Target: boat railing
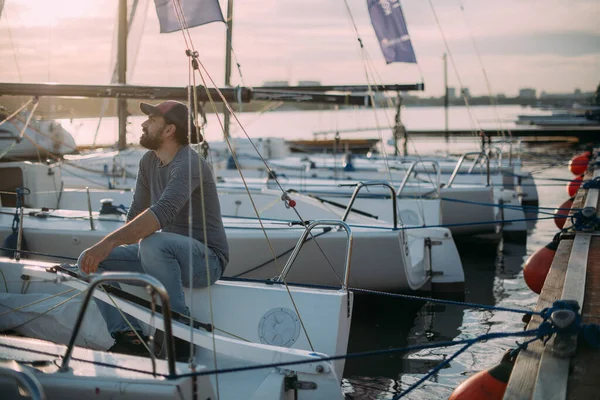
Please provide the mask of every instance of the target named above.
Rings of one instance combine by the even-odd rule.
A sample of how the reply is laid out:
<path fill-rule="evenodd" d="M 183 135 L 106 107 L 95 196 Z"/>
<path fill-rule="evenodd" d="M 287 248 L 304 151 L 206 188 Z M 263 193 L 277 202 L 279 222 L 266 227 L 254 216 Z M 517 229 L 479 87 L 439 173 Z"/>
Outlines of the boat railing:
<path fill-rule="evenodd" d="M 395 230 L 397 227 L 397 200 L 396 191 L 390 183 L 386 181 L 370 181 L 362 182 L 362 181 L 357 183 L 341 184 L 337 185 L 340 187 L 349 187 L 356 186 L 344 213 L 341 220 L 345 222 L 349 215 L 352 210 L 352 207 L 361 189 L 365 187 L 374 186 L 383 186 L 389 188 L 391 192 L 391 196 L 393 209 L 393 224 Z"/>
<path fill-rule="evenodd" d="M 274 279 L 275 282 L 284 282 L 293 264 L 312 229 L 319 226 L 334 226 L 343 228 L 345 230 L 347 237 L 347 243 L 344 271 L 344 276 L 342 290 L 347 290 L 349 282 L 350 271 L 352 250 L 353 238 L 352 232 L 350 226 L 343 221 L 339 220 L 316 220 L 305 225 L 305 229 L 298 241 L 294 249 L 279 276 Z"/>
<path fill-rule="evenodd" d="M 503 152 L 502 148 L 499 146 L 489 146 L 487 149 L 487 153 L 490 158 L 491 158 L 495 155 L 496 155 L 497 163 L 497 167 L 500 172 L 502 168 Z M 471 168 L 474 169 L 475 165 L 474 163 Z M 478 159 L 481 160 L 481 158 Z"/>
<path fill-rule="evenodd" d="M 29 395 L 28 397 L 34 400 L 46 400 L 46 396 L 42 386 L 33 373 L 28 370 L 12 359 L 11 361 L 0 362 L 0 376 L 6 376 L 4 377 L 14 378 L 19 386 L 24 388 Z"/>
<path fill-rule="evenodd" d="M 500 149 L 502 149 L 502 145 L 507 144 L 508 144 L 508 150 L 509 166 L 513 166 L 513 159 L 518 158 L 514 153 L 514 149 L 513 146 L 515 141 L 511 139 L 505 139 L 501 140 L 494 140 L 493 144 L 498 145 L 499 145 Z"/>
<path fill-rule="evenodd" d="M 158 279 L 146 274 L 126 272 L 105 272 L 100 275 L 94 276 L 90 283 L 84 300 L 76 320 L 72 335 L 68 344 L 67 349 L 60 368 L 60 372 L 67 372 L 77 336 L 81 327 L 86 310 L 90 301 L 97 286 L 107 281 L 129 283 L 133 282 L 138 283 L 143 283 L 150 287 L 160 296 L 164 323 L 165 345 L 167 348 L 167 357 L 169 376 L 175 376 L 176 372 L 175 367 L 175 361 L 174 342 L 172 332 L 172 326 L 171 322 L 172 318 L 169 298 L 165 287 Z"/>
<path fill-rule="evenodd" d="M 454 170 L 446 185 L 446 188 L 450 188 L 455 179 L 459 172 L 464 162 L 467 158 L 469 156 L 477 155 L 476 162 L 472 165 L 474 166 L 469 169 L 468 173 L 472 173 L 472 169 L 483 157 L 486 161 L 486 186 L 490 186 L 490 164 L 489 157 L 487 154 L 480 152 L 467 152 L 460 157 Z"/>
<path fill-rule="evenodd" d="M 396 191 L 396 196 L 400 196 L 409 180 L 411 175 L 415 168 L 417 164 L 423 164 L 424 168 L 425 165 L 430 163 L 432 165 L 435 175 L 435 182 L 432 182 L 439 196 L 439 191 L 441 180 L 441 168 L 439 162 L 434 160 L 418 160 L 411 163 L 408 168 L 400 185 Z"/>

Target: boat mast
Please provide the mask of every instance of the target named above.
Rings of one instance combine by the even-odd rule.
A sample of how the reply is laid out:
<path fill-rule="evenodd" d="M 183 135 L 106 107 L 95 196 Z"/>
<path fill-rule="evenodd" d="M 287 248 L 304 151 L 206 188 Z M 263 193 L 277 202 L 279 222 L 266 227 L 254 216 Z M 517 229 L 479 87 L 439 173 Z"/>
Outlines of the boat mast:
<path fill-rule="evenodd" d="M 127 54 L 127 0 L 119 0 L 118 25 L 118 37 L 117 62 L 118 70 L 117 83 L 122 84 L 126 84 Z M 127 104 L 126 99 L 120 98 L 117 101 L 117 109 L 119 133 L 118 142 L 118 150 L 123 150 L 127 147 L 126 138 L 127 116 Z"/>
<path fill-rule="evenodd" d="M 227 23 L 226 40 L 225 69 L 225 87 L 231 87 L 231 64 L 232 42 L 233 16 L 233 0 L 228 0 L 226 25 Z M 224 119 L 224 134 L 226 138 L 229 138 L 230 122 L 230 114 L 227 107 L 223 107 Z"/>
<path fill-rule="evenodd" d="M 444 76 L 444 86 L 445 90 L 444 95 L 444 99 L 445 121 L 445 129 L 444 131 L 445 141 L 448 148 L 449 137 L 448 118 L 449 96 L 448 84 L 447 63 L 447 54 L 445 53 L 443 54 Z"/>

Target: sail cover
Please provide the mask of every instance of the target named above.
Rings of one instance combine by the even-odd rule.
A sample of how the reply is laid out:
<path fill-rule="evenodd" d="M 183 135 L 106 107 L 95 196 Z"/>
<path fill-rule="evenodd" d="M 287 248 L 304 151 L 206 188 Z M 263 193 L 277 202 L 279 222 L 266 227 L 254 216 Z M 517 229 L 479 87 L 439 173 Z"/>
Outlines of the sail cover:
<path fill-rule="evenodd" d="M 179 12 L 177 10 L 182 10 L 186 25 L 189 28 L 213 22 L 224 22 L 224 20 L 218 0 L 154 0 L 159 21 L 161 33 L 167 33 L 177 31 L 182 29 L 178 16 Z"/>
<path fill-rule="evenodd" d="M 400 0 L 367 0 L 368 9 L 374 30 L 387 63 L 397 62 L 416 63 L 416 57 L 410 39 L 401 7 Z"/>

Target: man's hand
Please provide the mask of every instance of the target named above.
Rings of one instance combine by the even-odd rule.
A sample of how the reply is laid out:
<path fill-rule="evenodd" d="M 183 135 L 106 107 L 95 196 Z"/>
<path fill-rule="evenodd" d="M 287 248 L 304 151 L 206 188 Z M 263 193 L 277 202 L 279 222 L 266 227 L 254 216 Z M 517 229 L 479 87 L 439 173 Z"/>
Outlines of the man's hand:
<path fill-rule="evenodd" d="M 81 270 L 87 274 L 95 273 L 100 263 L 106 259 L 114 247 L 108 240 L 103 240 L 95 245 L 87 249 L 84 253 L 80 264 Z"/>

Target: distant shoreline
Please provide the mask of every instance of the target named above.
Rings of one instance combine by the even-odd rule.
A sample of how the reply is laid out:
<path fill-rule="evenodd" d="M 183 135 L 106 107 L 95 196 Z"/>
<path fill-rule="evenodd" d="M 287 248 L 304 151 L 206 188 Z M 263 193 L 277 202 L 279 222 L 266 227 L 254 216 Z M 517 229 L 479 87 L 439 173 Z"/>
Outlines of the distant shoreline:
<path fill-rule="evenodd" d="M 103 99 L 93 98 L 89 99 L 75 98 L 44 97 L 39 100 L 36 114 L 43 117 L 62 119 L 81 118 L 117 117 L 116 99 Z M 331 105 L 303 103 L 285 103 L 273 108 L 271 103 L 263 101 L 256 101 L 240 105 L 235 103 L 230 104 L 235 112 L 260 112 L 269 107 L 269 112 L 278 111 L 327 110 L 336 107 Z M 412 107 L 444 106 L 444 97 L 438 97 L 423 98 L 408 95 L 402 99 L 403 106 Z M 516 105 L 533 107 L 542 105 L 541 100 L 533 98 L 506 97 L 492 99 L 496 105 Z M 21 96 L 0 96 L 0 104 L 10 111 L 16 109 L 29 100 L 31 97 Z M 469 106 L 490 106 L 490 97 L 469 97 Z M 138 108 L 139 100 L 128 100 L 128 110 L 132 116 L 142 115 Z M 553 97 L 552 104 L 558 106 L 572 103 L 576 99 L 568 98 L 562 99 Z M 449 107 L 465 106 L 464 99 L 456 98 L 449 101 Z M 205 113 L 213 113 L 209 104 L 204 106 Z M 217 111 L 222 113 L 222 105 L 217 103 Z M 146 101 L 158 103 L 158 99 Z M 584 102 L 581 98 L 578 102 Z"/>

